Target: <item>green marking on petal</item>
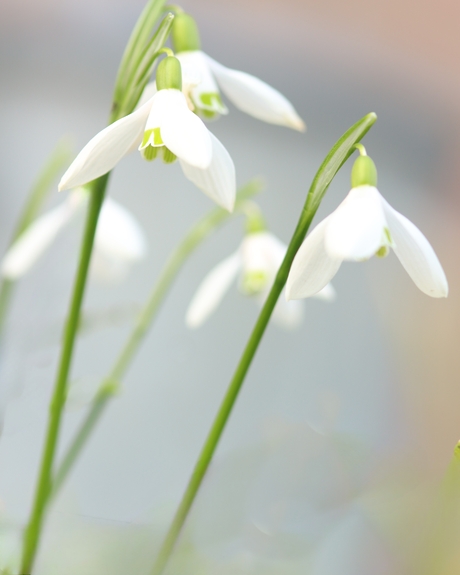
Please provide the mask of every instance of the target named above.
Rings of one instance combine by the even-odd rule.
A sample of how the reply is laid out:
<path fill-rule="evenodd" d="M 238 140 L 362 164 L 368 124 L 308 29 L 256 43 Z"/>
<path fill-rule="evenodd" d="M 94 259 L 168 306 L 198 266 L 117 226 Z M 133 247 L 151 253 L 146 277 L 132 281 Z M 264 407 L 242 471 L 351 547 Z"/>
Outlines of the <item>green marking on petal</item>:
<path fill-rule="evenodd" d="M 199 115 L 207 119 L 211 119 L 215 118 L 218 114 L 214 111 L 206 109 L 198 108 L 197 108 L 196 112 L 199 112 L 198 116 Z"/>
<path fill-rule="evenodd" d="M 144 132 L 143 139 L 141 144 L 139 148 L 139 150 L 143 150 L 142 149 L 147 147 L 150 143 L 151 137 L 154 131 L 153 129 L 149 129 Z"/>
<path fill-rule="evenodd" d="M 267 285 L 268 277 L 266 273 L 262 270 L 253 270 L 245 273 L 242 279 L 240 286 L 241 291 L 245 294 L 250 296 L 255 295 L 261 292 Z"/>
<path fill-rule="evenodd" d="M 223 103 L 219 93 L 201 93 L 199 97 L 201 104 L 211 109 L 217 109 L 215 110 L 226 109 Z"/>
<path fill-rule="evenodd" d="M 153 145 L 156 146 L 163 146 L 164 144 L 162 138 L 161 139 L 160 129 L 159 127 L 152 129 L 153 133 Z"/>
<path fill-rule="evenodd" d="M 159 148 L 149 145 L 148 146 L 142 149 L 141 148 L 141 153 L 144 159 L 148 161 L 152 161 L 156 159 L 158 152 Z"/>
<path fill-rule="evenodd" d="M 164 145 L 162 149 L 163 151 L 163 162 L 167 164 L 175 162 L 177 160 L 177 156 L 173 153 L 165 146 Z"/>
<path fill-rule="evenodd" d="M 393 243 L 394 243 L 389 229 L 385 227 L 384 230 L 384 234 L 385 238 L 389 245 L 393 245 Z"/>
<path fill-rule="evenodd" d="M 382 246 L 376 251 L 375 255 L 380 258 L 383 258 L 387 256 L 390 250 L 388 246 Z"/>

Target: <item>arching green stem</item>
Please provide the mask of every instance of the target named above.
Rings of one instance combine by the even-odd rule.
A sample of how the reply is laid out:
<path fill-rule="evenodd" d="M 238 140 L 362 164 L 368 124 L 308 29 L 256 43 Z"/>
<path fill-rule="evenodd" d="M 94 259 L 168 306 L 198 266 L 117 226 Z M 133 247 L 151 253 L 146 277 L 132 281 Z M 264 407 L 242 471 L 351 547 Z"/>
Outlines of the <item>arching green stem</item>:
<path fill-rule="evenodd" d="M 170 557 L 186 519 L 189 513 L 231 413 L 250 366 L 263 336 L 279 296 L 286 282 L 293 259 L 303 241 L 323 197 L 329 185 L 342 165 L 353 152 L 355 144 L 364 136 L 376 120 L 376 115 L 372 113 L 367 115 L 350 128 L 335 144 L 320 167 L 312 183 L 297 225 L 273 285 L 247 343 L 201 451 L 184 494 L 158 554 L 152 570 L 152 575 L 161 575 Z"/>

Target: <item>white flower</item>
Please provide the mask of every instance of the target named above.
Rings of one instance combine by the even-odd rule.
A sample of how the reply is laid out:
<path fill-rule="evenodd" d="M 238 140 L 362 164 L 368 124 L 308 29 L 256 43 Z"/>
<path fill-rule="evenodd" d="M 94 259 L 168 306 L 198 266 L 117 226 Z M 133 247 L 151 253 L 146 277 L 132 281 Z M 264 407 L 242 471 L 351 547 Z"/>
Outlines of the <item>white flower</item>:
<path fill-rule="evenodd" d="M 189 306 L 186 316 L 186 323 L 191 328 L 199 327 L 216 308 L 234 280 L 239 276 L 238 287 L 243 294 L 254 297 L 260 306 L 264 303 L 286 252 L 286 246 L 272 234 L 268 232 L 258 232 L 249 234 L 244 238 L 237 252 L 225 259 L 209 272 L 200 285 Z M 302 302 L 288 302 L 282 295 L 276 304 L 272 317 L 274 321 L 283 326 L 289 328 L 295 327 L 302 321 L 303 309 Z M 334 299 L 335 293 L 331 285 L 327 285 L 317 297 L 328 300 Z"/>
<path fill-rule="evenodd" d="M 132 214 L 115 201 L 107 197 L 103 204 L 96 232 L 93 255 L 91 263 L 91 274 L 96 279 L 104 281 L 115 281 L 123 278 L 132 264 L 142 259 L 146 253 L 146 242 L 144 234 L 139 224 Z M 84 207 L 87 196 L 87 192 L 82 189 L 75 189 L 65 202 L 36 219 L 11 246 L 5 255 L 1 264 L 1 272 L 4 277 L 10 280 L 16 280 L 26 274 L 47 250 L 58 235 Z"/>
<path fill-rule="evenodd" d="M 259 79 L 247 73 L 228 68 L 218 63 L 200 50 L 190 50 L 177 53 L 176 57 L 180 60 L 183 72 L 183 89 L 189 97 L 196 111 L 205 117 L 214 117 L 228 112 L 220 97 L 219 86 L 229 99 L 238 109 L 258 119 L 269 123 L 286 126 L 299 131 L 305 131 L 305 125 L 289 101 L 278 91 Z"/>
<path fill-rule="evenodd" d="M 442 267 L 429 242 L 416 226 L 389 205 L 374 186 L 362 185 L 352 189 L 338 208 L 318 225 L 306 238 L 295 257 L 288 278 L 286 289 L 288 299 L 297 299 L 312 296 L 324 287 L 337 272 L 343 260 L 364 261 L 375 255 L 384 257 L 392 247 L 401 263 L 420 290 L 433 297 L 446 297 L 448 292 L 447 281 Z"/>
<path fill-rule="evenodd" d="M 232 210 L 236 192 L 235 169 L 229 154 L 222 144 L 209 132 L 203 122 L 189 108 L 184 94 L 179 89 L 162 89 L 157 92 L 145 103 L 133 112 L 110 125 L 96 135 L 82 150 L 61 179 L 59 190 L 67 189 L 82 185 L 109 172 L 126 155 L 138 147 L 145 159 L 152 160 L 160 153 L 168 163 L 178 157 L 185 175 L 217 203 L 228 210 Z"/>

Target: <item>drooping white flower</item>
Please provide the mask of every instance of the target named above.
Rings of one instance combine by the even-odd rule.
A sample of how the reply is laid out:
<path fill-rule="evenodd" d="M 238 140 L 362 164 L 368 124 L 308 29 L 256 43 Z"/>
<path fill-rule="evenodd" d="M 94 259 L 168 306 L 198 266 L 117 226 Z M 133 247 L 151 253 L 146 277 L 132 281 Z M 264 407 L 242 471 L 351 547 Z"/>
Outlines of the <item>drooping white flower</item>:
<path fill-rule="evenodd" d="M 228 68 L 220 64 L 201 51 L 201 43 L 198 28 L 195 21 L 189 14 L 183 12 L 176 15 L 172 27 L 172 41 L 177 57 L 181 62 L 183 73 L 183 89 L 194 111 L 203 117 L 212 118 L 229 112 L 221 99 L 219 87 L 234 105 L 239 109 L 263 121 L 274 124 L 283 125 L 301 131 L 305 131 L 305 124 L 294 109 L 292 105 L 281 93 L 264 82 L 249 74 Z"/>
<path fill-rule="evenodd" d="M 305 131 L 306 126 L 289 101 L 280 92 L 261 80 L 247 73 L 225 67 L 200 50 L 192 50 L 175 54 L 182 64 L 184 77 L 184 88 L 189 96 L 196 112 L 206 118 L 212 118 L 222 114 L 227 114 L 228 110 L 222 101 L 219 88 L 238 109 L 260 120 L 273 124 L 289 127 L 299 131 Z"/>
<path fill-rule="evenodd" d="M 296 299 L 309 297 L 319 292 L 335 275 L 344 260 L 359 261 L 367 260 L 374 255 L 384 257 L 392 248 L 409 275 L 420 290 L 432 297 L 446 297 L 448 293 L 448 284 L 442 267 L 433 249 L 426 238 L 415 225 L 389 205 L 373 185 L 360 185 L 353 188 L 336 210 L 315 227 L 305 240 L 294 258 L 286 286 L 287 299 Z"/>
<path fill-rule="evenodd" d="M 221 262 L 206 275 L 194 296 L 188 308 L 186 316 L 186 323 L 191 328 L 198 328 L 216 308 L 231 285 L 238 278 L 238 288 L 243 294 L 253 297 L 259 305 L 263 305 L 272 285 L 286 252 L 286 246 L 271 233 L 264 231 L 246 235 L 236 252 Z M 276 323 L 287 328 L 296 327 L 302 320 L 304 312 L 302 302 L 288 302 L 282 293 L 275 307 L 272 317 Z M 327 300 L 332 300 L 335 296 L 335 291 L 331 285 L 327 285 L 317 297 Z"/>
<path fill-rule="evenodd" d="M 218 139 L 210 133 L 200 118 L 190 110 L 185 97 L 181 90 L 180 64 L 176 58 L 168 57 L 160 63 L 157 74 L 157 84 L 161 87 L 149 100 L 133 112 L 110 125 L 96 135 L 82 150 L 66 172 L 59 185 L 60 191 L 82 185 L 110 171 L 126 155 L 138 147 L 145 159 L 153 160 L 160 154 L 165 162 L 171 162 L 178 158 L 186 176 L 218 204 L 231 211 L 233 207 L 236 191 L 235 169 L 230 156 Z M 162 89 L 158 75 L 164 63 L 171 64 L 171 60 L 177 62 L 179 78 L 176 87 Z"/>
<path fill-rule="evenodd" d="M 119 204 L 110 198 L 106 198 L 103 204 L 96 232 L 91 268 L 91 276 L 98 280 L 107 282 L 116 281 L 124 277 L 132 264 L 142 259 L 146 253 L 146 241 L 144 233 L 134 216 Z M 17 280 L 28 272 L 38 261 L 56 239 L 58 235 L 80 212 L 84 207 L 88 193 L 80 188 L 74 190 L 63 203 L 36 219 L 11 246 L 5 255 L 1 263 L 1 275 L 10 280 Z"/>

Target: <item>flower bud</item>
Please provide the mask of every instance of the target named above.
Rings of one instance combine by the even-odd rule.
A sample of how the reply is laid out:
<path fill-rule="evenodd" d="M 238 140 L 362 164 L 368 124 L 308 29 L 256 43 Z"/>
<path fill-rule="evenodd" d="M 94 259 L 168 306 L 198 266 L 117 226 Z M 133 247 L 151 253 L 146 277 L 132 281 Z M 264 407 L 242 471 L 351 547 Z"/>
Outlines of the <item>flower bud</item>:
<path fill-rule="evenodd" d="M 157 69 L 156 78 L 156 85 L 158 90 L 169 89 L 173 89 L 182 90 L 182 78 L 181 65 L 178 59 L 173 56 L 168 56 L 160 62 Z"/>
<path fill-rule="evenodd" d="M 195 20 L 189 15 L 185 13 L 182 13 L 175 16 L 172 27 L 172 40 L 174 51 L 177 53 L 188 51 L 200 50 L 201 45 L 199 32 Z"/>
<path fill-rule="evenodd" d="M 376 167 L 372 159 L 366 155 L 361 155 L 356 159 L 351 172 L 351 187 L 354 188 L 365 185 L 376 187 L 377 183 L 377 172 Z"/>

